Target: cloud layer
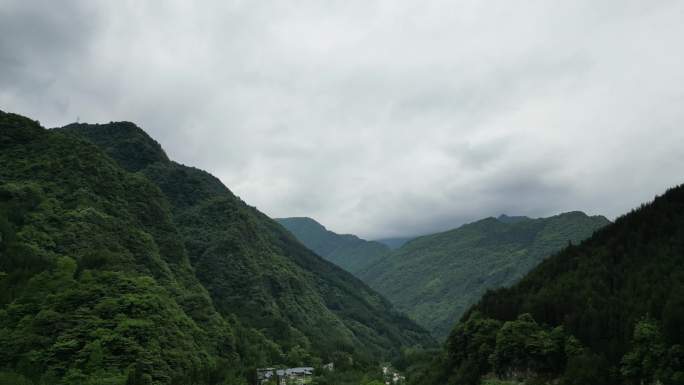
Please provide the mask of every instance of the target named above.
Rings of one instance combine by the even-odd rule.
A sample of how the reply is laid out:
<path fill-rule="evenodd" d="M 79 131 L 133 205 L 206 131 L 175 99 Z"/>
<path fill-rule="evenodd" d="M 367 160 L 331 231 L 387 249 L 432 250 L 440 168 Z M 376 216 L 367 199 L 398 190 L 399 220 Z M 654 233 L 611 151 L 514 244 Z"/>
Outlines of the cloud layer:
<path fill-rule="evenodd" d="M 349 232 L 370 238 L 420 234 L 454 227 L 466 221 L 503 213 L 540 217 L 574 209 L 614 217 L 684 180 L 684 2 L 680 1 L 452 1 L 241 1 L 185 2 L 0 0 L 0 108 L 38 118 L 46 126 L 59 126 L 77 120 L 92 122 L 127 120 L 136 122 L 162 143 L 172 158 L 213 172 L 237 194 L 271 216 L 312 216 L 337 232 Z"/>

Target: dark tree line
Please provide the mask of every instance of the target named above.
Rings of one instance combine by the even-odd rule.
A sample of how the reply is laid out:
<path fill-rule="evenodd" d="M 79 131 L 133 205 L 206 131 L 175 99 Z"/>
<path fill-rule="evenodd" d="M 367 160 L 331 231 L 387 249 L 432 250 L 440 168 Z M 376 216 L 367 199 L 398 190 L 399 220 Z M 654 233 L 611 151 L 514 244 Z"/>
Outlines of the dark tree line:
<path fill-rule="evenodd" d="M 522 377 L 561 378 L 568 384 L 580 383 L 583 378 L 593 378 L 592 384 L 645 383 L 684 384 L 682 349 L 684 341 L 684 186 L 674 188 L 595 233 L 592 237 L 578 245 L 571 245 L 544 261 L 513 287 L 487 292 L 479 302 L 467 312 L 451 334 L 445 358 L 433 366 L 439 381 L 454 383 L 477 383 L 482 376 L 494 374 L 504 378 L 512 373 L 523 373 Z M 520 323 L 540 325 L 552 335 L 560 326 L 564 334 L 582 346 L 581 354 L 559 354 L 559 347 L 548 350 L 539 334 L 511 333 L 518 336 L 532 335 L 518 340 L 521 344 L 511 345 L 510 355 L 498 356 L 496 348 L 502 341 L 503 329 L 526 330 Z"/>

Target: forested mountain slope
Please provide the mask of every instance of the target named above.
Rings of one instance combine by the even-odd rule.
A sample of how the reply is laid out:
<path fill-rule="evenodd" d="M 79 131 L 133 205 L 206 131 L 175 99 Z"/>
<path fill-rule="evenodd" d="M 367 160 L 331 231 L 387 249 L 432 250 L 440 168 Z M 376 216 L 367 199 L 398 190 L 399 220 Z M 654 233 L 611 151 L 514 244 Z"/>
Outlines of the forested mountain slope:
<path fill-rule="evenodd" d="M 36 383 L 53 384 L 89 383 L 97 379 L 102 384 L 130 382 L 144 384 L 190 383 L 195 380 L 210 384 L 209 377 L 235 378 L 244 366 L 245 351 L 240 348 L 239 335 L 253 333 L 249 344 L 265 344 L 266 339 L 235 324 L 231 325 L 215 311 L 209 296 L 195 276 L 166 200 L 157 187 L 144 177 L 126 172 L 98 148 L 82 140 L 43 129 L 35 122 L 17 115 L 0 113 L 0 280 L 0 371 L 17 371 Z"/>
<path fill-rule="evenodd" d="M 396 311 L 383 298 L 348 273 L 310 252 L 275 222 L 242 202 L 209 173 L 170 162 L 159 145 L 133 124 L 79 125 L 57 130 L 44 130 L 38 123 L 17 115 L 0 112 L 0 345 L 0 382 L 18 384 L 243 384 L 257 366 L 314 364 L 333 361 L 341 367 L 367 365 L 395 354 L 401 347 L 431 342 L 427 333 Z"/>
<path fill-rule="evenodd" d="M 520 377 L 541 377 L 550 381 L 561 376 L 566 384 L 590 383 L 595 384 L 644 383 L 683 384 L 684 377 L 684 187 L 679 186 L 603 228 L 579 245 L 568 247 L 544 261 L 513 287 L 488 292 L 461 320 L 449 337 L 447 355 L 443 363 L 427 370 L 417 383 L 477 383 L 480 375 L 493 371 L 503 378 L 516 372 Z M 559 336 L 564 334 L 576 339 L 570 350 Z"/>
<path fill-rule="evenodd" d="M 59 130 L 85 138 L 99 146 L 129 171 L 138 171 L 156 184 L 171 204 L 173 217 L 198 278 L 208 291 L 219 313 L 227 317 L 234 315 L 244 324 L 260 330 L 277 343 L 290 364 L 303 365 L 319 359 L 326 360 L 366 362 L 390 356 L 404 346 L 431 342 L 427 333 L 393 308 L 391 304 L 355 277 L 315 254 L 305 247 L 280 225 L 236 197 L 216 178 L 206 172 L 169 161 L 159 146 L 140 129 L 128 122 L 96 125 L 74 124 Z M 122 149 L 136 148 L 150 153 L 132 160 Z"/>
<path fill-rule="evenodd" d="M 361 239 L 354 235 L 348 234 L 338 234 L 328 230 L 322 225 L 311 218 L 303 217 L 293 217 L 289 218 L 276 218 L 278 222 L 286 228 L 303 244 L 321 256 L 350 272 L 355 274 L 371 265 L 390 252 L 390 248 L 382 243 Z"/>
<path fill-rule="evenodd" d="M 572 242 L 577 243 L 610 221 L 601 216 L 588 216 L 580 212 L 571 212 L 547 218 L 533 219 L 525 217 L 510 217 L 488 218 L 445 232 L 419 237 L 410 241 L 366 270 L 359 273 L 361 278 L 439 338 L 444 338 L 464 311 L 484 294 L 487 289 L 511 285 L 546 257 Z"/>

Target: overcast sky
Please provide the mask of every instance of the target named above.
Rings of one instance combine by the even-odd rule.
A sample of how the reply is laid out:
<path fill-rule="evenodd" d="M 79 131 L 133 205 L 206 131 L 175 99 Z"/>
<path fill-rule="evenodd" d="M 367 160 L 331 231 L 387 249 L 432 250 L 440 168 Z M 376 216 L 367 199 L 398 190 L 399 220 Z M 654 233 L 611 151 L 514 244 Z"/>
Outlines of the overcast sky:
<path fill-rule="evenodd" d="M 311 1 L 54 1 L 0 0 L 0 109 L 27 115 L 52 128 L 79 119 L 83 122 L 134 121 L 158 140 L 175 161 L 209 170 L 246 201 L 271 216 L 311 216 L 333 230 L 372 238 L 419 234 L 456 227 L 464 222 L 499 214 L 545 216 L 575 209 L 614 218 L 684 180 L 684 1 L 631 0 L 527 1 L 375 1 L 371 0 Z"/>

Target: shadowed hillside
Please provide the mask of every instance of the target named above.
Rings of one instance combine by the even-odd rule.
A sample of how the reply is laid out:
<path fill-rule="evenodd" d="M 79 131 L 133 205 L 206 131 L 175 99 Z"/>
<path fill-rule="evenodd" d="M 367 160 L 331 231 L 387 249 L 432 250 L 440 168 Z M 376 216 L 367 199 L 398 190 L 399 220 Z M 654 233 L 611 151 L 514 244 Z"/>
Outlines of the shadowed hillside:
<path fill-rule="evenodd" d="M 260 330 L 276 342 L 293 364 L 304 364 L 309 353 L 328 361 L 345 355 L 361 361 L 369 361 L 396 353 L 400 347 L 431 342 L 426 333 L 398 312 L 384 299 L 350 274 L 321 258 L 306 248 L 277 223 L 237 198 L 216 178 L 206 172 L 169 161 L 160 151 L 153 151 L 147 156 L 140 157 L 138 162 L 121 162 L 121 166 L 139 172 L 157 185 L 170 203 L 174 219 L 199 280 L 208 291 L 218 311 L 225 316 L 234 315 L 243 323 Z M 118 149 L 131 147 L 130 141 L 143 141 L 133 147 L 157 149 L 156 143 L 137 127 L 131 130 L 129 122 L 96 125 L 74 124 L 60 130 L 86 139 L 99 146 L 115 159 L 125 158 Z M 119 129 L 131 134 L 111 134 Z M 127 146 L 119 145 L 118 141 L 126 142 Z"/>
<path fill-rule="evenodd" d="M 448 340 L 446 356 L 435 360 L 421 375 L 414 376 L 416 384 L 476 384 L 484 373 L 506 379 L 517 377 L 538 383 L 562 380 L 564 384 L 653 384 L 681 384 L 684 379 L 684 237 L 684 187 L 679 186 L 608 225 L 580 244 L 567 247 L 544 261 L 513 287 L 490 291 L 470 309 L 452 331 Z"/>
<path fill-rule="evenodd" d="M 366 270 L 358 273 L 362 279 L 388 298 L 398 307 L 439 338 L 444 338 L 464 311 L 478 299 L 488 289 L 511 285 L 546 257 L 572 242 L 576 243 L 588 237 L 597 229 L 610 222 L 602 216 L 591 217 L 579 212 L 571 212 L 547 218 L 533 219 L 525 217 L 510 217 L 488 218 L 445 232 L 419 237 L 410 241 Z"/>
<path fill-rule="evenodd" d="M 131 122 L 101 125 L 73 125 L 57 130 L 44 130 L 38 123 L 17 115 L 0 112 L 0 344 L 0 381 L 16 384 L 195 384 L 243 383 L 253 375 L 255 366 L 317 364 L 332 361 L 341 369 L 370 367 L 397 354 L 402 347 L 431 342 L 427 333 L 393 309 L 387 301 L 348 273 L 315 255 L 294 239 L 285 229 L 236 197 L 214 177 L 205 172 L 171 162 L 159 145 Z"/>
<path fill-rule="evenodd" d="M 313 251 L 339 266 L 352 273 L 357 274 L 389 253 L 390 248 L 379 242 L 363 240 L 354 235 L 347 234 L 341 235 L 328 230 L 322 225 L 311 218 L 301 217 L 278 218 L 277 221 L 286 228 L 301 242 Z"/>

